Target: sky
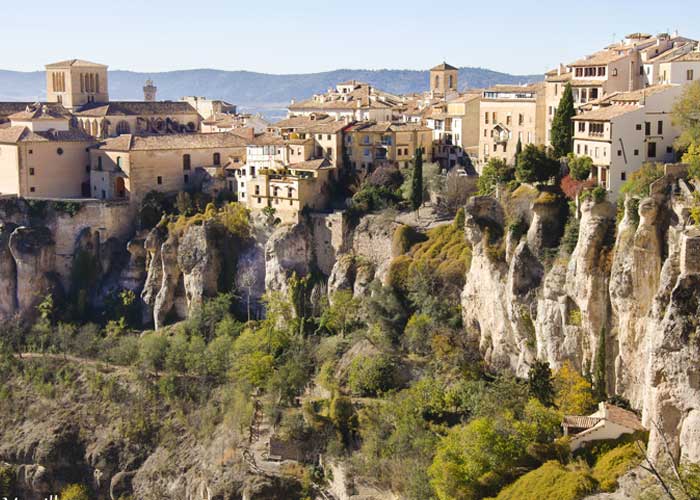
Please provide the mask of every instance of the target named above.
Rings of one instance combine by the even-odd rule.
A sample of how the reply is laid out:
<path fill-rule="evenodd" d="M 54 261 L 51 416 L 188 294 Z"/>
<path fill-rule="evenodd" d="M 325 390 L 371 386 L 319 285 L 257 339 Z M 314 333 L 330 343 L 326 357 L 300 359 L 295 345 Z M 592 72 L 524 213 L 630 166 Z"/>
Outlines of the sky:
<path fill-rule="evenodd" d="M 633 32 L 657 33 L 676 30 L 691 38 L 700 38 L 700 2 L 688 0 L 649 1 L 645 0 L 588 0 L 584 2 L 501 0 L 494 1 L 442 0 L 438 2 L 407 0 L 242 0 L 123 0 L 108 2 L 77 0 L 35 0 L 12 3 L 12 9 L 1 6 L 4 29 L 0 30 L 0 69 L 27 71 L 42 70 L 44 64 L 76 57 L 109 65 L 113 69 L 153 72 L 183 69 L 208 68 L 282 74 L 319 72 L 342 68 L 363 69 L 427 69 L 444 60 L 455 66 L 481 67 L 516 74 L 540 74 L 562 62 L 571 62 Z"/>

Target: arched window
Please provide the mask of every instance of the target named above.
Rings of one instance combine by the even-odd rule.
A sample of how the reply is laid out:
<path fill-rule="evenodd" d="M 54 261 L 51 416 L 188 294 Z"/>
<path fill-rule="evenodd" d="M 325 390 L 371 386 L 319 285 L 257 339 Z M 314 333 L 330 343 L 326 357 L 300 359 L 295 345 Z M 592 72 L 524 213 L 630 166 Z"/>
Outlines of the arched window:
<path fill-rule="evenodd" d="M 213 154 L 213 164 L 216 165 L 220 165 L 220 152 L 219 154 L 218 152 Z"/>
<path fill-rule="evenodd" d="M 437 75 L 435 77 L 435 88 L 439 88 L 440 84 L 440 77 L 441 76 Z"/>
<path fill-rule="evenodd" d="M 120 168 L 121 168 L 122 164 L 122 159 L 121 157 L 117 157 L 116 162 L 117 167 Z"/>
<path fill-rule="evenodd" d="M 92 93 L 93 92 L 95 87 L 94 74 L 90 74 L 89 76 L 89 80 L 88 91 Z"/>
<path fill-rule="evenodd" d="M 98 163 L 97 168 L 98 170 L 102 170 L 103 166 L 103 163 L 102 156 L 98 156 Z"/>
<path fill-rule="evenodd" d="M 99 129 L 97 121 L 93 121 L 92 124 L 91 133 L 94 137 L 98 137 L 99 133 Z"/>
<path fill-rule="evenodd" d="M 81 93 L 84 93 L 85 91 L 84 78 L 84 74 L 81 73 L 80 76 L 80 89 Z"/>
<path fill-rule="evenodd" d="M 448 86 L 451 90 L 453 87 L 453 75 L 449 75 L 448 80 Z"/>
<path fill-rule="evenodd" d="M 191 158 L 190 154 L 184 154 L 183 157 L 183 170 L 190 170 L 191 168 Z"/>
<path fill-rule="evenodd" d="M 130 126 L 128 122 L 124 120 L 121 121 L 117 123 L 116 132 L 118 135 L 125 134 L 129 134 L 130 132 Z"/>
<path fill-rule="evenodd" d="M 99 80 L 99 74 L 95 74 L 95 92 L 98 93 L 99 93 L 99 87 L 100 89 Z"/>

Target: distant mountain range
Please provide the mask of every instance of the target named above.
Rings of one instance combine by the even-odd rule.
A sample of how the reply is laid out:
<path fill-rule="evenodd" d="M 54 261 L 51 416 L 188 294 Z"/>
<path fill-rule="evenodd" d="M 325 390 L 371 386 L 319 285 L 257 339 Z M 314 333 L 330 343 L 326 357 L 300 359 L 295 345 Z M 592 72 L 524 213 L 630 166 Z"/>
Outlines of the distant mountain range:
<path fill-rule="evenodd" d="M 404 70 L 360 70 L 342 69 L 326 72 L 306 74 L 277 75 L 242 71 L 228 71 L 203 69 L 154 73 L 143 73 L 127 71 L 110 71 L 109 76 L 109 86 L 110 98 L 116 100 L 139 100 L 143 98 L 142 87 L 146 79 L 151 78 L 158 88 L 158 100 L 176 100 L 185 95 L 195 95 L 225 100 L 239 106 L 242 111 L 259 112 L 269 119 L 277 119 L 285 115 L 285 109 L 292 98 L 299 100 L 324 91 L 340 82 L 353 79 L 366 82 L 388 92 L 402 94 L 427 90 L 429 82 L 428 71 Z M 45 99 L 45 75 L 43 71 L 33 72 L 23 72 L 0 70 L 0 101 L 32 101 Z M 480 68 L 459 68 L 459 89 L 488 87 L 495 84 L 523 84 L 541 80 L 543 75 L 513 75 Z"/>

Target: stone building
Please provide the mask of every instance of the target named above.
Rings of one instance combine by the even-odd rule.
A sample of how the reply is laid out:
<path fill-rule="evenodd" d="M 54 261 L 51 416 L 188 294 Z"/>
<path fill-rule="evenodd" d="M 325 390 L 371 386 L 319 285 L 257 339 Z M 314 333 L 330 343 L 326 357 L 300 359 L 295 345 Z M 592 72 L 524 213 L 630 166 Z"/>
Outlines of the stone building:
<path fill-rule="evenodd" d="M 592 176 L 615 197 L 628 176 L 637 170 L 646 162 L 665 163 L 674 161 L 675 157 L 673 146 L 679 132 L 672 122 L 671 110 L 676 99 L 681 95 L 682 85 L 657 85 L 636 91 L 615 93 L 599 101 L 590 111 L 586 111 L 574 117 L 574 154 L 592 157 L 595 169 Z"/>
<path fill-rule="evenodd" d="M 332 185 L 337 181 L 337 167 L 327 157 L 315 155 L 318 151 L 313 138 L 286 138 L 270 133 L 264 133 L 257 136 L 247 144 L 245 165 L 237 166 L 233 165 L 227 168 L 230 184 L 229 188 L 237 193 L 238 200 L 254 212 L 259 212 L 268 207 L 273 208 L 276 217 L 284 223 L 294 223 L 299 221 L 305 208 L 316 210 L 323 210 L 329 205 Z"/>
<path fill-rule="evenodd" d="M 514 163 L 518 140 L 524 146 L 531 144 L 539 145 L 545 143 L 545 98 L 544 85 L 540 83 L 521 86 L 513 85 L 497 85 L 484 91 L 480 103 L 479 148 L 479 159 L 482 167 L 490 158 L 499 158 L 512 165 Z"/>
<path fill-rule="evenodd" d="M 49 198 L 78 198 L 88 194 L 89 169 L 89 149 L 95 142 L 93 138 L 81 131 L 70 127 L 70 115 L 62 105 L 35 104 L 9 116 L 9 127 L 0 128 L 0 194 L 9 194 L 30 198 L 34 197 Z"/>
<path fill-rule="evenodd" d="M 456 94 L 458 89 L 458 69 L 444 62 L 443 63 L 434 67 L 430 71 L 430 89 L 432 93 L 446 98 L 452 94 Z"/>
<path fill-rule="evenodd" d="M 132 203 L 139 203 L 148 192 L 154 190 L 166 193 L 175 193 L 195 186 L 194 182 L 196 170 L 203 169 L 213 170 L 223 178 L 227 168 L 245 164 L 246 152 L 246 141 L 238 135 L 227 133 L 215 134 L 182 134 L 143 136 L 127 134 L 108 139 L 90 151 L 90 174 L 91 196 L 100 199 L 127 199 Z"/>
<path fill-rule="evenodd" d="M 357 172 L 366 173 L 382 165 L 393 165 L 397 167 L 407 167 L 414 160 L 417 148 L 423 148 L 423 159 L 426 163 L 432 161 L 433 131 L 429 128 L 420 124 L 401 122 L 364 122 L 351 125 L 346 131 L 345 138 L 346 155 L 351 164 L 351 168 Z"/>

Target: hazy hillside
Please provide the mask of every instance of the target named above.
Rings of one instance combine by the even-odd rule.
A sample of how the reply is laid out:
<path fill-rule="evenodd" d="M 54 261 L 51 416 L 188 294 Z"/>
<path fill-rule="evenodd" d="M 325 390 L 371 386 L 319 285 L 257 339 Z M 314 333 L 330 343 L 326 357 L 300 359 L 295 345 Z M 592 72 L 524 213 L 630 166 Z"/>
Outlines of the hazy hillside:
<path fill-rule="evenodd" d="M 428 87 L 428 72 L 409 70 L 355 70 L 343 69 L 321 73 L 290 75 L 277 75 L 240 71 L 227 71 L 200 69 L 147 74 L 127 71 L 110 71 L 110 95 L 112 99 L 134 100 L 143 98 L 141 88 L 146 78 L 152 78 L 157 86 L 159 99 L 173 100 L 185 95 L 196 95 L 223 99 L 239 105 L 242 109 L 259 111 L 270 117 L 278 117 L 292 98 L 301 99 L 324 90 L 341 81 L 355 79 L 368 82 L 386 91 L 397 93 L 419 92 Z M 45 97 L 45 77 L 43 72 L 19 72 L 0 70 L 0 100 L 34 100 Z M 512 75 L 479 68 L 461 68 L 459 74 L 460 88 L 475 87 L 485 87 L 498 83 L 515 84 L 539 80 L 541 75 Z"/>

